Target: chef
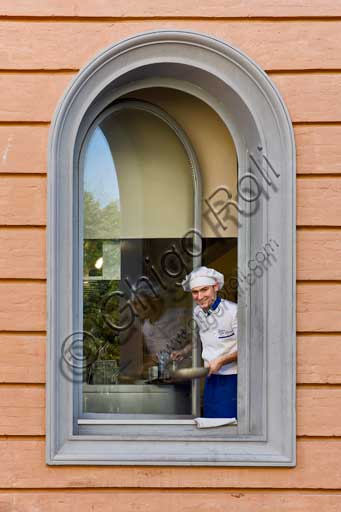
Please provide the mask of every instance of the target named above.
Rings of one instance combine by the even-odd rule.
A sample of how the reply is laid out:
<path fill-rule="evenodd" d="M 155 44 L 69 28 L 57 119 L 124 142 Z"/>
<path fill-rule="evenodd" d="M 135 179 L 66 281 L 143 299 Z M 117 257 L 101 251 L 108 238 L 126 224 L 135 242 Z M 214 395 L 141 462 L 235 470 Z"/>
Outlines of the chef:
<path fill-rule="evenodd" d="M 237 304 L 218 297 L 218 292 L 223 286 L 225 276 L 213 269 L 202 266 L 189 274 L 182 283 L 183 289 L 191 292 L 193 298 L 197 305 L 194 310 L 194 318 L 199 330 L 199 334 L 202 345 L 202 357 L 209 372 L 206 378 L 203 399 L 204 417 L 213 418 L 237 418 Z M 181 350 L 172 353 L 172 359 L 182 359 L 192 346 L 188 345 Z"/>

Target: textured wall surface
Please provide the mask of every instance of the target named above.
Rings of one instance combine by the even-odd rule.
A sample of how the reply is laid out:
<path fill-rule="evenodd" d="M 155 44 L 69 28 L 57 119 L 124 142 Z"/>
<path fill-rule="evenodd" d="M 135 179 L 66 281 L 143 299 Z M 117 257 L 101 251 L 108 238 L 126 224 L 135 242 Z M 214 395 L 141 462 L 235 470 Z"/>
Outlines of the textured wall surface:
<path fill-rule="evenodd" d="M 315 0 L 235 0 L 159 1 L 141 0 L 4 0 L 0 7 L 0 378 L 0 511 L 32 512 L 43 511 L 59 512 L 78 507 L 84 512 L 100 511 L 198 511 L 263 512 L 341 510 L 341 143 L 341 1 Z M 297 468 L 47 467 L 44 459 L 46 287 L 45 231 L 46 217 L 46 155 L 48 130 L 53 112 L 68 83 L 81 67 L 105 46 L 135 33 L 158 28 L 174 28 L 201 31 L 229 42 L 243 50 L 266 70 L 284 97 L 294 123 L 297 146 L 297 417 Z"/>

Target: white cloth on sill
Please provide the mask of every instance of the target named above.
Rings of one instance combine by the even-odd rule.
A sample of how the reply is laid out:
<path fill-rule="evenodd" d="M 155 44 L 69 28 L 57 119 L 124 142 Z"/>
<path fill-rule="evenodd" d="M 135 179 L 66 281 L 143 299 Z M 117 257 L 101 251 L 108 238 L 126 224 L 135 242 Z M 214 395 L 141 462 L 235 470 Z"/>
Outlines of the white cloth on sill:
<path fill-rule="evenodd" d="M 210 418 L 198 417 L 193 419 L 196 423 L 197 428 L 210 428 L 223 426 L 228 425 L 237 425 L 237 421 L 236 418 Z"/>

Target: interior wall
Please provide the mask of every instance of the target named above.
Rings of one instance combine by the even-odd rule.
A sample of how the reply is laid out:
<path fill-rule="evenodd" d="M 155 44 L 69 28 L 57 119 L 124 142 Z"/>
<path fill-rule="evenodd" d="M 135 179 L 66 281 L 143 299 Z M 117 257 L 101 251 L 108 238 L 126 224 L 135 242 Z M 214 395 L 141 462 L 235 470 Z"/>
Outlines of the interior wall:
<path fill-rule="evenodd" d="M 140 90 L 129 94 L 124 97 L 144 100 L 159 106 L 174 118 L 188 135 L 198 159 L 202 177 L 202 237 L 214 237 L 221 236 L 221 228 L 217 231 L 217 221 L 205 202 L 220 186 L 227 187 L 235 200 L 237 192 L 237 155 L 233 140 L 226 126 L 216 112 L 204 102 L 193 96 L 178 90 L 159 87 Z M 223 237 L 237 237 L 237 225 L 231 218 L 224 221 L 228 225 Z M 225 193 L 218 193 L 210 200 L 212 205 L 217 205 L 218 201 L 226 200 Z"/>

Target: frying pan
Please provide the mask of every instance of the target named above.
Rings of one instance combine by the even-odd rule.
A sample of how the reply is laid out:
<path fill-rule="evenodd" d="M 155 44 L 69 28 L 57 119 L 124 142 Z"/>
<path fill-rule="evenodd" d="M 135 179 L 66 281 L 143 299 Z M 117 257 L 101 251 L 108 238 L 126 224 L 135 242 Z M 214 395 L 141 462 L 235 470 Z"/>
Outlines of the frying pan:
<path fill-rule="evenodd" d="M 182 368 L 176 369 L 171 371 L 171 377 L 177 380 L 183 380 L 199 378 L 206 376 L 208 373 L 208 368 L 202 367 L 192 367 L 188 368 Z"/>

